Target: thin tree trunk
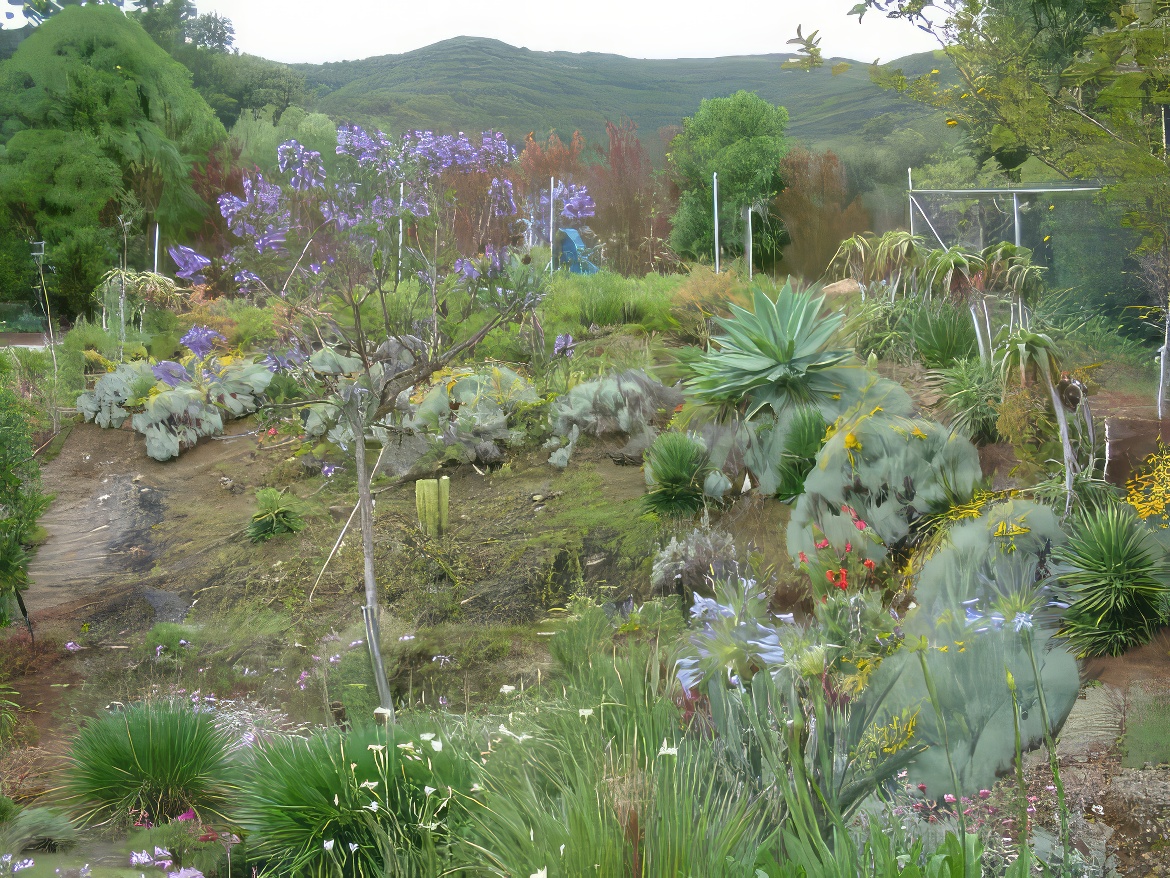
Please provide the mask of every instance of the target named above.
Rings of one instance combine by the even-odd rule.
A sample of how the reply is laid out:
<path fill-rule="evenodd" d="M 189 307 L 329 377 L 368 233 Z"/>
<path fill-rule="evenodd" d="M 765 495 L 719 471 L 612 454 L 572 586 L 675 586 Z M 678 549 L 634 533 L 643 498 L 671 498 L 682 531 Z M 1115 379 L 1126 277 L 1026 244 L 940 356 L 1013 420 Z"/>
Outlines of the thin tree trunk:
<path fill-rule="evenodd" d="M 362 609 L 368 647 L 381 707 L 389 712 L 389 722 L 395 722 L 393 701 L 381 656 L 379 634 L 377 586 L 374 567 L 374 512 L 370 475 L 368 470 L 364 437 L 364 429 L 359 412 L 356 416 L 351 415 L 350 420 L 354 435 L 355 461 L 359 498 L 359 511 L 363 553 L 363 569 L 366 604 Z"/>
<path fill-rule="evenodd" d="M 1057 420 L 1063 450 L 1065 469 L 1066 502 L 1065 515 L 1067 516 L 1071 510 L 1073 494 L 1073 479 L 1076 463 L 1073 453 L 1068 424 L 1063 405 L 1055 385 L 1052 380 L 1050 369 L 1045 366 L 1044 375 Z"/>

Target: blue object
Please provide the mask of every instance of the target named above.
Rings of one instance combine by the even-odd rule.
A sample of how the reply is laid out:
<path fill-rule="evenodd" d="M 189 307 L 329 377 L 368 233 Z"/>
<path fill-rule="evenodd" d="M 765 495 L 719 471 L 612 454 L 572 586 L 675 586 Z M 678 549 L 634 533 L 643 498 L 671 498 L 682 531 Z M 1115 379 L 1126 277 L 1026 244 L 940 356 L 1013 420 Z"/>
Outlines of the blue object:
<path fill-rule="evenodd" d="M 597 273 L 600 269 L 590 260 L 591 252 L 586 246 L 579 232 L 574 229 L 564 228 L 557 231 L 560 238 L 560 265 L 568 267 L 572 273 L 588 275 Z"/>

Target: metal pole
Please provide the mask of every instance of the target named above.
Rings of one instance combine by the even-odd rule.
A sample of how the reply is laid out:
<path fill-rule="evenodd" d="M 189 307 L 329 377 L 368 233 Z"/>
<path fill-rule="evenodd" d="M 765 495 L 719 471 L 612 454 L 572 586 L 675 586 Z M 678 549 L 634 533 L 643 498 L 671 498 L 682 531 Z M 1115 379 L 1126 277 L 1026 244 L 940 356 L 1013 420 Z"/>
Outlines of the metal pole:
<path fill-rule="evenodd" d="M 753 248 L 752 225 L 752 209 L 749 205 L 743 208 L 743 216 L 745 227 L 745 253 L 747 264 L 748 279 L 751 280 L 753 276 Z"/>
<path fill-rule="evenodd" d="M 555 177 L 550 177 L 550 226 L 549 233 L 550 255 L 550 262 L 549 264 L 550 274 L 554 273 L 555 259 L 554 245 L 555 223 Z"/>
<path fill-rule="evenodd" d="M 154 250 L 153 273 L 157 275 L 158 273 L 159 245 L 160 241 L 160 228 L 158 223 L 156 222 L 154 241 Z"/>
<path fill-rule="evenodd" d="M 713 204 L 714 226 L 714 257 L 715 273 L 719 275 L 720 269 L 719 221 L 718 208 L 718 185 L 717 172 L 713 172 Z"/>
<path fill-rule="evenodd" d="M 1014 190 L 1012 194 L 1013 200 L 1014 236 L 1014 243 L 1017 248 L 1021 246 L 1020 210 L 1019 209 L 1019 193 Z"/>
<path fill-rule="evenodd" d="M 396 286 L 401 283 L 402 269 L 402 254 L 404 242 L 404 228 L 402 214 L 402 203 L 404 199 L 404 182 L 400 182 L 400 196 L 398 208 L 398 248 L 397 261 Z"/>
<path fill-rule="evenodd" d="M 910 234 L 914 236 L 914 220 L 913 191 L 912 168 L 908 168 L 909 206 L 909 220 Z"/>

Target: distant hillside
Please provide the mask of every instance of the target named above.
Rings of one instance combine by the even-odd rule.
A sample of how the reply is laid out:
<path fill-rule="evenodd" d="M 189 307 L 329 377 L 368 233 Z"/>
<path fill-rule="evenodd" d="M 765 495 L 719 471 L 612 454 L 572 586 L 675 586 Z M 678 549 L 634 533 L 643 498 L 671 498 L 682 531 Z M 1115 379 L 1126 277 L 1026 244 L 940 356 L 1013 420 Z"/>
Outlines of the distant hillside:
<path fill-rule="evenodd" d="M 480 130 L 494 128 L 519 141 L 528 132 L 555 129 L 565 137 L 578 129 L 593 143 L 604 139 L 605 121 L 627 116 L 639 124 L 645 145 L 657 159 L 664 150 L 655 132 L 693 114 L 702 98 L 724 96 L 741 89 L 753 90 L 770 102 L 784 105 L 790 113 L 790 134 L 814 145 L 857 132 L 868 119 L 890 112 L 904 117 L 907 123 L 923 119 L 931 111 L 871 84 L 868 63 L 858 63 L 835 77 L 829 69 L 837 58 L 813 73 L 782 69 L 781 61 L 793 56 L 780 54 L 699 59 L 643 60 L 599 53 L 535 52 L 490 39 L 459 37 L 407 53 L 316 65 L 292 65 L 306 76 L 308 89 L 318 89 L 318 109 L 337 118 L 378 125 L 393 131 L 415 128 Z M 928 53 L 899 59 L 891 64 L 910 72 L 925 72 L 940 61 Z"/>

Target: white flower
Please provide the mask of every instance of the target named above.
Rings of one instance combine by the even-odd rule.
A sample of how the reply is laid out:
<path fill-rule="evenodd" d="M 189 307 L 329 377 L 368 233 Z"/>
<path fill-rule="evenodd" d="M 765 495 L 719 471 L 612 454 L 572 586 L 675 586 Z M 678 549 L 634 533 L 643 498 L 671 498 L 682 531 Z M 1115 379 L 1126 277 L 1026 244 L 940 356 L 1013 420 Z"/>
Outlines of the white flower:
<path fill-rule="evenodd" d="M 515 739 L 519 742 L 530 739 L 533 736 L 525 734 L 517 734 L 510 731 L 502 724 L 499 727 L 499 732 Z"/>
<path fill-rule="evenodd" d="M 339 796 L 335 793 L 334 800 L 335 807 L 339 807 Z"/>
<path fill-rule="evenodd" d="M 425 741 L 430 741 L 436 737 L 435 733 L 423 733 L 418 736 L 420 740 Z"/>
<path fill-rule="evenodd" d="M 371 781 L 367 780 L 367 781 L 362 782 L 360 786 L 365 789 L 375 789 L 378 785 L 380 781 Z"/>
<path fill-rule="evenodd" d="M 506 684 L 500 687 L 500 692 L 503 694 L 508 694 L 515 691 L 516 687 L 511 685 Z"/>
<path fill-rule="evenodd" d="M 547 868 L 541 868 L 539 871 L 530 875 L 529 878 L 547 878 Z"/>
<path fill-rule="evenodd" d="M 584 708 L 579 710 L 579 716 L 583 718 L 587 718 L 593 715 L 594 711 L 592 708 Z"/>
<path fill-rule="evenodd" d="M 398 744 L 396 748 L 413 752 L 415 749 L 415 744 L 411 741 L 402 744 Z"/>
<path fill-rule="evenodd" d="M 436 788 L 428 786 L 424 786 L 424 792 L 426 796 L 430 796 L 432 793 L 436 792 Z"/>
<path fill-rule="evenodd" d="M 356 852 L 359 846 L 357 843 L 349 842 L 348 847 L 351 853 Z"/>
<path fill-rule="evenodd" d="M 326 851 L 332 851 L 335 844 L 335 840 L 331 839 L 323 841 L 323 846 Z"/>
<path fill-rule="evenodd" d="M 443 748 L 443 743 L 439 740 L 434 740 L 430 742 L 433 750 L 437 752 L 441 752 Z"/>
<path fill-rule="evenodd" d="M 367 748 L 368 750 L 376 752 L 383 752 L 385 749 L 385 745 L 375 744 L 370 744 Z"/>
<path fill-rule="evenodd" d="M 666 756 L 677 756 L 678 752 L 678 747 L 668 747 L 665 737 L 657 754 L 659 757 Z"/>
<path fill-rule="evenodd" d="M 560 847 L 560 855 L 563 857 L 565 846 L 563 843 Z"/>
<path fill-rule="evenodd" d="M 377 801 L 371 801 L 368 806 L 362 806 L 372 812 L 377 812 L 379 805 Z"/>
<path fill-rule="evenodd" d="M 472 792 L 478 792 L 483 790 L 482 786 L 477 783 L 473 783 L 469 790 Z"/>

